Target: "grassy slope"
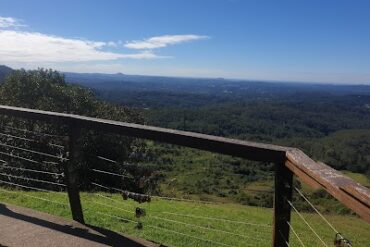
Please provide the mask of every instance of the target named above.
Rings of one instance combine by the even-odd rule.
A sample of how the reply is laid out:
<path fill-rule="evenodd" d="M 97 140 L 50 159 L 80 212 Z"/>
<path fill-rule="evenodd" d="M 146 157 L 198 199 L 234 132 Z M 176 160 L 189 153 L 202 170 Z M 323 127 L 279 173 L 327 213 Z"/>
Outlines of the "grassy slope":
<path fill-rule="evenodd" d="M 226 202 L 238 202 L 238 198 L 245 189 L 253 189 L 254 182 L 258 181 L 265 184 L 264 189 L 271 189 L 271 181 L 273 177 L 272 171 L 265 171 L 260 168 L 261 164 L 232 157 L 194 149 L 175 146 L 171 146 L 171 150 L 166 146 L 159 146 L 156 155 L 164 160 L 170 160 L 170 162 L 160 160 L 155 163 L 166 164 L 171 169 L 168 171 L 164 171 L 165 177 L 164 181 L 161 181 L 160 188 L 160 194 L 175 197 L 190 197 L 194 199 L 199 199 Z M 251 171 L 249 174 L 239 174 L 242 169 Z M 149 141 L 147 145 L 152 145 Z"/>
<path fill-rule="evenodd" d="M 363 174 L 351 172 L 349 171 L 342 171 L 345 175 L 351 178 L 364 186 L 368 187 L 369 189 L 370 187 L 370 179 Z"/>
<path fill-rule="evenodd" d="M 132 201 L 123 201 L 119 195 L 99 194 L 109 197 L 107 198 L 100 196 L 96 193 L 81 193 L 82 201 L 85 213 L 86 223 L 111 229 L 118 232 L 123 232 L 173 246 L 271 246 L 272 229 L 268 226 L 258 226 L 201 218 L 202 217 L 222 218 L 242 222 L 271 225 L 272 219 L 272 209 L 259 208 L 234 204 L 202 204 L 191 202 L 179 202 L 155 199 L 150 204 L 143 204 L 139 207 L 146 208 L 147 217 L 142 218 L 144 229 L 140 230 L 135 228 L 137 219 L 134 215 L 135 208 L 139 205 Z M 0 201 L 27 207 L 69 218 L 71 217 L 68 206 L 62 206 L 28 197 L 23 195 L 35 196 L 67 203 L 66 195 L 61 193 L 28 192 L 18 191 L 6 192 L 1 188 L 0 193 Z M 351 240 L 354 246 L 370 246 L 368 235 L 370 231 L 370 224 L 355 217 L 348 216 L 326 215 L 329 220 L 342 233 Z M 335 233 L 315 214 L 304 214 L 304 216 L 330 247 Z M 297 215 L 293 214 L 292 225 L 307 246 L 321 246 L 320 242 L 316 239 L 305 224 L 299 219 Z M 293 234 L 291 240 L 291 246 L 300 246 Z M 191 225 L 196 225 L 224 231 L 212 231 Z M 196 217 L 169 214 L 171 213 L 192 215 Z M 181 235 L 172 231 L 180 232 L 194 237 Z M 198 238 L 211 240 L 215 242 L 206 242 Z M 121 218 L 113 218 L 105 214 L 113 215 Z M 177 222 L 182 222 L 190 225 L 185 225 Z"/>

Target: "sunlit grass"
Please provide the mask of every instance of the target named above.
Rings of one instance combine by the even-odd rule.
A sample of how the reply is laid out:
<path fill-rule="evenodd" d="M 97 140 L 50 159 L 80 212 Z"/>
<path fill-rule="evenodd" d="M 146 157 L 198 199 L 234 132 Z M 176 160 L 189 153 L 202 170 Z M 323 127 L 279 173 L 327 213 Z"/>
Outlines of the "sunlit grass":
<path fill-rule="evenodd" d="M 366 175 L 359 173 L 352 172 L 348 171 L 342 171 L 345 175 L 351 178 L 357 182 L 363 185 L 363 186 L 370 187 L 370 180 Z"/>
<path fill-rule="evenodd" d="M 119 194 L 113 194 L 101 193 L 81 193 L 81 198 L 84 210 L 85 223 L 144 238 L 167 245 L 180 247 L 187 246 L 271 246 L 272 230 L 271 226 L 273 213 L 271 209 L 246 206 L 235 204 L 209 204 L 190 202 L 171 201 L 155 198 L 149 203 L 139 204 L 131 200 L 124 201 Z M 1 188 L 0 193 L 0 201 L 31 208 L 71 219 L 66 193 L 29 192 L 19 191 L 6 192 Z M 370 230 L 370 225 L 356 217 L 349 216 L 325 215 L 329 220 L 345 236 L 351 240 L 353 246 L 370 246 L 370 241 L 368 237 Z M 332 246 L 333 239 L 335 234 L 316 214 L 302 214 L 328 245 Z M 320 243 L 307 226 L 297 215 L 293 213 L 292 220 L 292 225 L 307 246 L 320 246 Z M 135 210 L 138 206 L 146 210 L 146 216 L 139 218 L 135 217 Z M 24 195 L 33 196 L 68 204 L 66 206 L 36 199 L 32 197 L 25 197 Z M 292 233 L 291 238 L 291 246 L 301 246 Z M 142 230 L 137 228 L 139 220 L 143 226 Z"/>

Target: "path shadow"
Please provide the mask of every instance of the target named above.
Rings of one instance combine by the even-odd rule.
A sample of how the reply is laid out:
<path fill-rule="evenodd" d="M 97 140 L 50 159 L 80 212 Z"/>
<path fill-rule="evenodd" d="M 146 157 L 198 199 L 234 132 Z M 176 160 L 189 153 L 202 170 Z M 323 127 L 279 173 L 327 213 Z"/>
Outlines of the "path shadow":
<path fill-rule="evenodd" d="M 42 219 L 31 216 L 13 211 L 5 205 L 0 203 L 0 214 L 19 220 L 25 221 L 33 224 L 47 228 L 67 234 L 92 241 L 110 246 L 119 247 L 117 246 L 134 247 L 141 247 L 146 246 L 127 238 L 115 232 L 105 229 L 93 226 L 87 225 L 86 226 L 100 233 L 101 235 L 94 234 L 86 229 L 63 224 L 59 224 Z M 150 246 L 155 246 L 154 244 Z"/>

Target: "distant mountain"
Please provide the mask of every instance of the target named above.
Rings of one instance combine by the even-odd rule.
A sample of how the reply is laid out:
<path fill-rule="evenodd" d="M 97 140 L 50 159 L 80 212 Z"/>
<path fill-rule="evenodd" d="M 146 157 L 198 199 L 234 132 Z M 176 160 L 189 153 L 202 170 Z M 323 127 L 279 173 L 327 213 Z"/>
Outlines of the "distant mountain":
<path fill-rule="evenodd" d="M 236 97 L 241 96 L 256 96 L 265 98 L 277 94 L 311 93 L 340 94 L 370 94 L 370 85 L 341 85 L 305 83 L 254 81 L 244 80 L 235 80 L 220 78 L 194 78 L 174 77 L 154 76 L 128 75 L 120 73 L 114 74 L 90 73 L 71 73 L 65 72 L 67 82 L 79 84 L 100 91 L 129 92 L 156 92 L 179 93 L 187 93 L 228 96 Z"/>
<path fill-rule="evenodd" d="M 3 81 L 6 76 L 10 74 L 13 70 L 12 68 L 11 70 L 11 68 L 4 65 L 0 65 L 0 82 Z"/>
<path fill-rule="evenodd" d="M 106 94 L 108 92 L 116 97 L 120 97 L 126 93 L 147 93 L 156 92 L 176 94 L 192 94 L 210 96 L 219 96 L 236 99 L 241 98 L 250 98 L 270 99 L 277 96 L 288 95 L 293 95 L 299 93 L 308 93 L 316 95 L 324 94 L 345 95 L 349 94 L 354 95 L 370 94 L 370 85 L 341 85 L 305 83 L 254 81 L 246 80 L 236 80 L 221 78 L 195 78 L 155 76 L 130 75 L 119 73 L 115 74 L 93 73 L 77 73 L 63 72 L 68 83 L 78 84 L 92 89 L 97 92 Z M 9 67 L 0 64 L 0 82 L 13 70 Z"/>

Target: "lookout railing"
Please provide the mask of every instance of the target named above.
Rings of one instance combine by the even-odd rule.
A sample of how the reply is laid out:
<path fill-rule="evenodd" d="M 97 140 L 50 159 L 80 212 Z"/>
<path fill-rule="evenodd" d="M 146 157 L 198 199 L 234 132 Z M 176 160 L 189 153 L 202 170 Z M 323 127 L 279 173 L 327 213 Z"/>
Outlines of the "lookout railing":
<path fill-rule="evenodd" d="M 107 133 L 112 133 L 124 136 L 147 139 L 172 144 L 229 155 L 255 161 L 271 162 L 275 164 L 274 211 L 272 246 L 276 247 L 289 246 L 289 236 L 291 229 L 291 209 L 297 210 L 291 203 L 294 189 L 293 182 L 293 174 L 310 187 L 323 189 L 366 221 L 370 223 L 370 190 L 323 163 L 314 161 L 299 149 L 293 148 L 232 139 L 190 132 L 155 127 L 75 115 L 0 105 L 0 115 L 34 121 L 41 121 L 47 123 L 67 126 L 69 135 L 69 148 L 70 152 L 68 161 L 64 163 L 65 185 L 67 189 L 70 207 L 73 219 L 84 224 L 84 216 L 80 199 L 77 172 L 74 168 L 80 154 L 80 149 L 78 145 L 78 140 L 83 129 Z"/>

